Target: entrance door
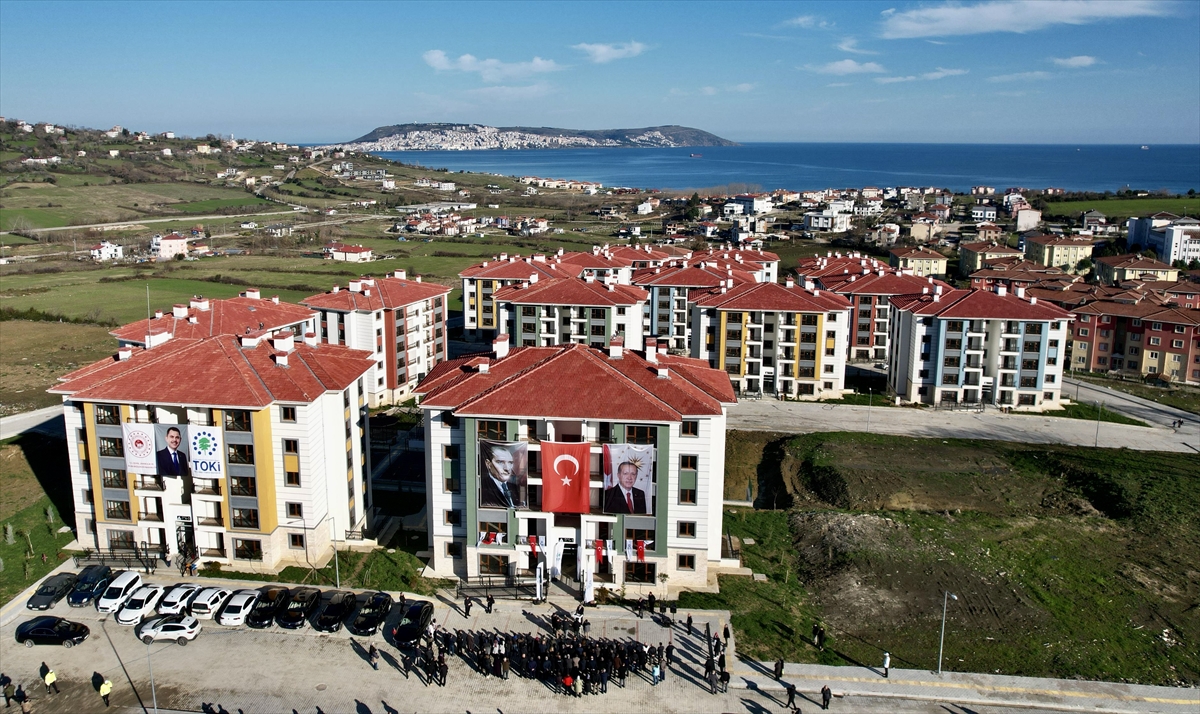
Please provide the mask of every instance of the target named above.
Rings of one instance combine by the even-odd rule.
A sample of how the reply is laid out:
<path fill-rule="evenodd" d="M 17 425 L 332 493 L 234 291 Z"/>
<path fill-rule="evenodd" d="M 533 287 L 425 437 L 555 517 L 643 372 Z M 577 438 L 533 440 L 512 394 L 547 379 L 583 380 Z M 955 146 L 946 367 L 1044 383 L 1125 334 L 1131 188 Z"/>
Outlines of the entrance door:
<path fill-rule="evenodd" d="M 573 543 L 564 543 L 561 572 L 561 577 L 576 583 L 578 572 L 578 555 L 577 544 Z"/>

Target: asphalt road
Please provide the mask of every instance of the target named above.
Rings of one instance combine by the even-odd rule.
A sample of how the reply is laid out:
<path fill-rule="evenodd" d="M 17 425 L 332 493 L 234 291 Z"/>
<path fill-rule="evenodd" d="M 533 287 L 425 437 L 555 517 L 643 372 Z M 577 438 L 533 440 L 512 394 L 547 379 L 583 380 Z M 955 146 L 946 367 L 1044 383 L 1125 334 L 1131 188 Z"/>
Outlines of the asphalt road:
<path fill-rule="evenodd" d="M 0 440 L 11 438 L 27 431 L 35 431 L 61 437 L 65 435 L 62 406 L 53 406 L 0 418 Z"/>
<path fill-rule="evenodd" d="M 1195 414 L 1103 386 L 1080 380 L 1065 378 L 1064 396 L 1081 403 L 1103 403 L 1104 407 L 1151 424 L 1167 427 L 1173 422 L 1179 419 L 1184 419 L 1186 424 L 1200 424 L 1200 416 Z"/>

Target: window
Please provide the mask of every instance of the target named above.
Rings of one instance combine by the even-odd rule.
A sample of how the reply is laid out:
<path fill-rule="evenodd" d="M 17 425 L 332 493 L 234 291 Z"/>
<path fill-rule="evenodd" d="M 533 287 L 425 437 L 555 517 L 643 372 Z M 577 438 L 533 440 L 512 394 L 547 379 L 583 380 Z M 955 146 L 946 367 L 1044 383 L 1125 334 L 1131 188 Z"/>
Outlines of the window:
<path fill-rule="evenodd" d="M 445 543 L 445 555 L 450 558 L 457 559 L 463 556 L 463 542 L 452 542 L 454 541 Z"/>
<path fill-rule="evenodd" d="M 454 509 L 443 511 L 443 525 L 458 526 L 462 525 L 462 510 Z"/>
<path fill-rule="evenodd" d="M 487 575 L 506 575 L 508 572 L 509 557 L 504 556 L 485 554 L 479 556 L 480 574 Z"/>
<path fill-rule="evenodd" d="M 297 487 L 301 486 L 301 482 L 300 473 L 297 471 L 285 471 L 285 486 Z"/>
<path fill-rule="evenodd" d="M 600 422 L 598 430 L 598 441 L 601 443 L 614 443 L 614 433 L 613 424 L 610 422 Z"/>
<path fill-rule="evenodd" d="M 1184 344 L 1182 340 L 1172 340 L 1172 347 L 1178 349 L 1183 348 Z"/>
<path fill-rule="evenodd" d="M 677 527 L 678 537 L 695 538 L 696 536 L 696 522 L 686 521 L 679 521 Z"/>
<path fill-rule="evenodd" d="M 679 466 L 680 470 L 696 470 L 698 467 L 698 455 L 680 455 Z"/>
<path fill-rule="evenodd" d="M 243 508 L 234 508 L 232 511 L 232 517 L 233 527 L 238 528 L 257 529 L 259 526 L 258 513 L 257 509 Z"/>
<path fill-rule="evenodd" d="M 483 533 L 490 533 L 505 534 L 507 531 L 507 521 L 500 521 L 490 522 L 482 521 L 478 523 L 478 530 Z"/>
<path fill-rule="evenodd" d="M 256 497 L 256 487 L 255 478 L 251 477 L 232 477 L 231 494 L 237 496 Z"/>
<path fill-rule="evenodd" d="M 97 424 L 112 425 L 120 425 L 120 414 L 119 407 L 114 405 L 96 405 L 95 412 L 95 420 Z"/>
<path fill-rule="evenodd" d="M 261 541 L 257 540 L 241 539 L 234 539 L 234 556 L 236 559 L 261 561 L 263 558 L 263 553 Z"/>
<path fill-rule="evenodd" d="M 253 444 L 227 444 L 228 458 L 229 464 L 254 464 Z"/>
<path fill-rule="evenodd" d="M 112 520 L 132 520 L 131 515 L 130 501 L 108 500 L 105 503 L 105 514 L 107 519 Z"/>
<path fill-rule="evenodd" d="M 293 549 L 305 549 L 305 535 L 301 533 L 289 533 L 289 547 Z"/>
<path fill-rule="evenodd" d="M 942 380 L 942 385 L 958 385 L 958 374 L 944 374 Z"/>
<path fill-rule="evenodd" d="M 478 438 L 483 439 L 497 441 L 503 441 L 507 440 L 507 423 L 503 421 L 488 421 L 482 420 L 477 423 L 477 428 Z"/>
<path fill-rule="evenodd" d="M 1089 328 L 1078 328 L 1076 332 L 1078 336 L 1085 337 L 1089 335 Z"/>
<path fill-rule="evenodd" d="M 102 437 L 98 439 L 99 455 L 109 457 L 123 457 L 123 439 L 119 438 Z"/>
<path fill-rule="evenodd" d="M 281 406 L 281 421 L 287 423 L 295 423 L 297 420 L 297 408 L 293 406 Z"/>
<path fill-rule="evenodd" d="M 446 493 L 455 494 L 460 493 L 461 487 L 461 481 L 459 477 L 454 475 L 444 478 L 444 490 Z"/>
<path fill-rule="evenodd" d="M 681 436 L 698 437 L 699 427 L 699 422 L 694 420 L 683 420 L 681 428 Z"/>
<path fill-rule="evenodd" d="M 635 444 L 646 444 L 655 445 L 657 440 L 657 428 L 652 426 L 626 425 L 626 443 Z"/>
<path fill-rule="evenodd" d="M 1024 406 L 1032 406 L 1036 404 L 1036 395 L 1032 394 L 1019 394 L 1018 397 L 1018 404 Z"/>
<path fill-rule="evenodd" d="M 639 583 L 654 584 L 656 580 L 656 563 L 625 562 L 625 581 L 629 583 Z"/>
<path fill-rule="evenodd" d="M 298 454 L 299 452 L 298 439 L 283 439 L 283 450 L 285 454 Z"/>
<path fill-rule="evenodd" d="M 245 410 L 226 410 L 224 413 L 224 427 L 226 431 L 243 432 L 247 432 L 251 431 L 250 411 Z"/>
<path fill-rule="evenodd" d="M 695 555 L 689 555 L 681 554 L 677 556 L 677 570 L 686 571 L 695 571 Z"/>
<path fill-rule="evenodd" d="M 128 485 L 126 471 L 117 469 L 103 469 L 102 474 L 102 484 L 104 488 L 126 489 Z"/>
<path fill-rule="evenodd" d="M 963 321 L 952 320 L 947 322 L 947 332 L 962 332 Z"/>
<path fill-rule="evenodd" d="M 113 549 L 131 549 L 136 547 L 133 531 L 115 530 L 108 530 L 108 535 L 109 547 Z"/>
<path fill-rule="evenodd" d="M 290 502 L 286 504 L 286 511 L 287 517 L 300 519 L 303 518 L 303 505 L 299 503 Z"/>
<path fill-rule="evenodd" d="M 1160 331 L 1164 328 L 1162 328 L 1162 323 L 1160 322 L 1153 322 L 1151 326 L 1151 329 L 1155 331 Z"/>

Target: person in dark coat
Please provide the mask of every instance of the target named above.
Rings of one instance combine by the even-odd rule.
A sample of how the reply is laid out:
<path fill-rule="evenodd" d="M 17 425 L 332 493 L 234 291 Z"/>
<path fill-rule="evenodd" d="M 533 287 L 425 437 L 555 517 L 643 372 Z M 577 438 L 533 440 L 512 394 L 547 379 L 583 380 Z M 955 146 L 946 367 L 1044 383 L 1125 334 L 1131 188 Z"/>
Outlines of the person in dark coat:
<path fill-rule="evenodd" d="M 774 664 L 774 676 L 777 681 L 781 680 L 784 670 L 784 661 L 781 656 Z"/>
<path fill-rule="evenodd" d="M 832 695 L 831 688 L 827 685 L 824 685 L 821 690 L 822 706 L 822 710 L 828 710 Z"/>
<path fill-rule="evenodd" d="M 471 614 L 472 603 L 473 599 L 469 596 L 467 596 L 465 601 L 464 612 L 465 617 L 469 618 Z"/>
<path fill-rule="evenodd" d="M 690 612 L 687 617 L 686 622 L 687 632 L 689 636 L 693 635 L 693 623 L 694 625 L 693 617 Z"/>
<path fill-rule="evenodd" d="M 786 683 L 785 688 L 787 692 L 787 700 L 784 706 L 786 708 L 791 709 L 795 708 L 795 702 L 796 688 L 794 684 L 790 683 Z"/>

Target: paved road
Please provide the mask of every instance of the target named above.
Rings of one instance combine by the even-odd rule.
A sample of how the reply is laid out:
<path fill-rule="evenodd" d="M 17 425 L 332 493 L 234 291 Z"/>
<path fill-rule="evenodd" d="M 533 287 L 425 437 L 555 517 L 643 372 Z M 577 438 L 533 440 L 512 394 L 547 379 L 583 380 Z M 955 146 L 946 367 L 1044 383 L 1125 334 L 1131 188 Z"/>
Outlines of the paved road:
<path fill-rule="evenodd" d="M 0 440 L 7 439 L 28 431 L 36 431 L 54 436 L 64 436 L 63 406 L 53 406 L 37 410 L 0 418 Z"/>
<path fill-rule="evenodd" d="M 1184 419 L 1185 423 L 1200 424 L 1200 416 L 1186 411 L 1100 385 L 1080 380 L 1065 378 L 1064 396 L 1077 402 L 1093 404 L 1102 401 L 1104 407 L 1151 424 L 1167 427 L 1177 419 Z"/>
<path fill-rule="evenodd" d="M 283 211 L 237 214 L 187 215 L 164 218 L 143 219 L 139 218 L 129 220 L 103 223 L 27 229 L 27 232 L 36 233 L 54 231 L 99 228 L 109 228 L 113 227 L 140 224 L 202 220 L 229 219 L 234 218 L 292 214 L 298 212 L 290 210 Z M 10 233 L 6 231 L 0 233 L 1 235 Z"/>
<path fill-rule="evenodd" d="M 913 437 L 987 439 L 1013 442 L 1093 446 L 1098 443 L 1106 447 L 1153 451 L 1200 452 L 1200 423 L 1193 421 L 1177 432 L 1164 426 L 1141 427 L 1100 422 L 1097 435 L 1097 422 L 1029 414 L 1004 414 L 990 410 L 983 413 L 895 407 L 874 408 L 806 402 L 783 402 L 765 399 L 754 401 L 743 401 L 728 410 L 727 428 L 788 433 L 806 433 L 836 431 L 863 431 Z"/>

